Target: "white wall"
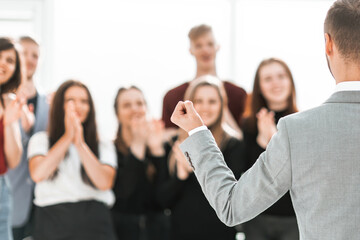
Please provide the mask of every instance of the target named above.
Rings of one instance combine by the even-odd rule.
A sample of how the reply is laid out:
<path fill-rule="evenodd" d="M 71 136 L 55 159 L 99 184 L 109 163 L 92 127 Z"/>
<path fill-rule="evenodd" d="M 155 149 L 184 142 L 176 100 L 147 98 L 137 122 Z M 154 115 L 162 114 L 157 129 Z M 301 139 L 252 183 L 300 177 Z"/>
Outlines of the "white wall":
<path fill-rule="evenodd" d="M 321 103 L 328 97 L 334 86 L 334 81 L 328 71 L 324 53 L 323 22 L 327 11 L 333 0 L 182 0 L 32 0 L 43 3 L 43 28 L 40 36 L 46 47 L 42 53 L 42 72 L 46 73 L 39 76 L 39 83 L 46 91 L 55 90 L 63 80 L 75 77 L 88 85 L 96 103 L 98 123 L 103 137 L 111 138 L 115 134 L 116 120 L 113 111 L 113 99 L 117 89 L 122 86 L 134 84 L 140 87 L 145 93 L 153 117 L 161 117 L 162 98 L 167 90 L 193 77 L 195 73 L 195 63 L 188 51 L 189 44 L 187 34 L 191 27 L 198 24 L 205 23 L 213 26 L 215 36 L 221 46 L 217 59 L 218 75 L 222 78 L 231 79 L 250 92 L 256 67 L 262 59 L 273 56 L 281 58 L 289 64 L 295 78 L 298 96 L 298 103 L 301 110 L 308 109 Z"/>
<path fill-rule="evenodd" d="M 265 58 L 274 56 L 283 59 L 289 66 L 293 74 L 296 86 L 298 104 L 301 111 L 318 105 L 325 101 L 334 89 L 335 83 L 330 73 L 326 62 L 325 53 L 323 29 L 323 23 L 327 12 L 333 1 L 305 1 L 295 0 L 291 1 L 281 0 L 276 1 L 258 0 L 250 1 L 238 1 L 236 6 L 238 14 L 236 20 L 237 24 L 236 33 L 237 44 L 235 52 L 237 68 L 236 67 L 235 79 L 239 80 L 245 86 L 247 90 L 251 90 L 256 68 L 260 61 Z"/>
<path fill-rule="evenodd" d="M 189 46 L 187 35 L 190 28 L 194 25 L 206 22 L 213 26 L 218 41 L 223 45 L 218 57 L 218 69 L 220 76 L 230 77 L 229 71 L 230 67 L 229 56 L 231 50 L 229 46 L 230 24 L 230 1 L 208 0 L 175 1 L 163 0 L 147 1 L 135 0 L 123 1 L 105 0 L 101 1 L 71 0 L 54 1 L 54 77 L 53 86 L 57 86 L 62 81 L 69 78 L 77 78 L 88 84 L 96 102 L 99 122 L 101 130 L 107 137 L 111 136 L 115 133 L 116 121 L 113 111 L 113 103 L 116 90 L 121 86 L 134 84 L 141 88 L 144 92 L 148 101 L 151 113 L 155 117 L 161 117 L 162 98 L 167 90 L 193 77 L 195 73 L 195 63 L 188 50 Z"/>

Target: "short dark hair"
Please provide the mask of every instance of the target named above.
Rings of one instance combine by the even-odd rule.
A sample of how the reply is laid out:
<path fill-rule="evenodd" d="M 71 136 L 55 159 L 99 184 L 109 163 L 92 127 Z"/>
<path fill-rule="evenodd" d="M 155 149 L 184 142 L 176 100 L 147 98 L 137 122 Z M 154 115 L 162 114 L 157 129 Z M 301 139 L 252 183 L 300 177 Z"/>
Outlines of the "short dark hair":
<path fill-rule="evenodd" d="M 324 26 L 324 32 L 329 34 L 333 40 L 340 53 L 344 58 L 345 60 L 356 61 L 360 61 L 360 0 L 337 0 L 331 7 L 328 11 L 325 21 Z"/>
<path fill-rule="evenodd" d="M 34 37 L 26 36 L 21 36 L 19 39 L 20 44 L 22 42 L 30 42 L 36 44 L 38 47 L 39 45 L 38 41 L 33 38 Z"/>
<path fill-rule="evenodd" d="M 9 38 L 2 37 L 1 39 L 0 37 L 0 52 L 6 50 L 14 49 L 15 50 L 16 58 L 16 65 L 15 70 L 13 74 L 8 81 L 0 86 L 1 88 L 1 93 L 4 93 L 15 92 L 21 83 L 22 76 L 21 65 L 20 56 L 18 51 L 15 46 L 15 44 L 13 40 Z"/>
<path fill-rule="evenodd" d="M 191 41 L 193 41 L 207 33 L 212 32 L 212 27 L 208 25 L 204 24 L 199 25 L 195 26 L 189 31 L 188 36 Z"/>

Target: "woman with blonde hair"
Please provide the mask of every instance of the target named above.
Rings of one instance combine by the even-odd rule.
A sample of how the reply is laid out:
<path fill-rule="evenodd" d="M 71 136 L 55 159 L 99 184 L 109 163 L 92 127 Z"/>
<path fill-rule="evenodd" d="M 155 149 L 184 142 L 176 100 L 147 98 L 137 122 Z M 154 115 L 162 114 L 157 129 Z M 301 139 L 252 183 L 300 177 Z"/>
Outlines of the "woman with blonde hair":
<path fill-rule="evenodd" d="M 157 195 L 159 201 L 163 206 L 171 208 L 172 230 L 171 239 L 178 240 L 206 239 L 211 240 L 225 239 L 234 240 L 236 232 L 234 228 L 230 228 L 226 226 L 217 218 L 216 214 L 207 201 L 185 157 L 179 148 L 179 144 L 185 139 L 187 134 L 183 131 L 179 129 L 179 133 L 167 147 L 168 164 L 163 171 L 163 181 Z M 185 95 L 185 100 L 189 100 L 193 102 L 195 108 L 202 118 L 205 124 L 213 134 L 217 144 L 222 151 L 226 162 L 232 170 L 238 179 L 245 168 L 245 162 L 242 161 L 243 147 L 243 143 L 239 139 L 236 131 L 228 127 L 224 122 L 223 110 L 227 102 L 226 94 L 220 80 L 215 77 L 207 75 L 196 79 L 188 88 Z"/>

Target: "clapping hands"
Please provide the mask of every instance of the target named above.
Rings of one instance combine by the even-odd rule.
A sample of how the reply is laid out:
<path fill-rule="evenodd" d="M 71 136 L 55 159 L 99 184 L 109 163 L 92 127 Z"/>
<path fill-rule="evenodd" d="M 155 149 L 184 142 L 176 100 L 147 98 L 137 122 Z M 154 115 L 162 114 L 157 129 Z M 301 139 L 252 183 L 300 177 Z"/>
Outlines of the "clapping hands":
<path fill-rule="evenodd" d="M 65 121 L 64 119 L 65 125 L 65 136 L 67 136 L 76 147 L 78 147 L 85 142 L 84 140 L 82 123 L 81 122 L 75 111 L 75 106 L 73 102 L 72 101 L 68 101 L 65 106 Z"/>
<path fill-rule="evenodd" d="M 162 120 L 157 120 L 153 119 L 148 122 L 148 128 L 149 134 L 147 138 L 147 144 L 153 156 L 161 156 L 165 153 L 163 145 L 164 134 L 165 134 L 164 124 Z"/>
<path fill-rule="evenodd" d="M 12 101 L 8 104 L 7 105 L 4 111 L 4 125 L 9 125 L 19 120 L 21 116 L 22 110 L 26 103 L 26 99 L 22 94 L 18 94 L 14 100 L 10 100 Z"/>
<path fill-rule="evenodd" d="M 173 146 L 172 149 L 172 154 L 174 154 L 174 157 L 176 161 L 177 177 L 181 180 L 186 180 L 189 176 L 192 171 L 192 169 L 189 164 L 186 158 L 181 150 L 179 146 L 181 142 L 177 141 L 176 141 Z"/>
<path fill-rule="evenodd" d="M 257 114 L 257 124 L 258 132 L 257 141 L 258 145 L 265 149 L 271 138 L 276 132 L 277 131 L 275 122 L 275 118 L 274 112 L 268 110 L 264 108 L 262 108 Z"/>
<path fill-rule="evenodd" d="M 131 144 L 132 146 L 132 150 L 138 152 L 138 156 L 143 156 L 144 154 L 140 154 L 140 149 L 142 149 L 142 153 L 146 147 L 148 147 L 152 155 L 157 156 L 162 156 L 164 153 L 163 143 L 164 135 L 164 123 L 160 120 L 154 120 L 156 119 L 149 120 L 144 116 L 140 117 L 134 117 L 131 122 L 131 126 L 132 140 Z"/>

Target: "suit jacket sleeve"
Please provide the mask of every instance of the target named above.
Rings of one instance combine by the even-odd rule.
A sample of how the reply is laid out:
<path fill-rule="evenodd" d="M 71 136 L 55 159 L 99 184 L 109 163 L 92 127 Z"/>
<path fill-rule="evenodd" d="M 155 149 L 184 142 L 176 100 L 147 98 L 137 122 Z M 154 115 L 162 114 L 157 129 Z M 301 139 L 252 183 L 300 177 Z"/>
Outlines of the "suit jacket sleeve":
<path fill-rule="evenodd" d="M 220 220 L 230 227 L 250 220 L 268 208 L 289 190 L 291 186 L 291 176 L 290 145 L 285 123 L 284 121 L 280 121 L 278 127 L 278 131 L 271 140 L 265 152 L 261 154 L 255 164 L 237 181 L 232 172 L 227 166 L 224 160 L 221 152 L 218 148 L 211 134 L 208 130 L 195 133 L 183 142 L 180 147 L 192 166 L 204 193 L 210 204 L 215 210 Z"/>

